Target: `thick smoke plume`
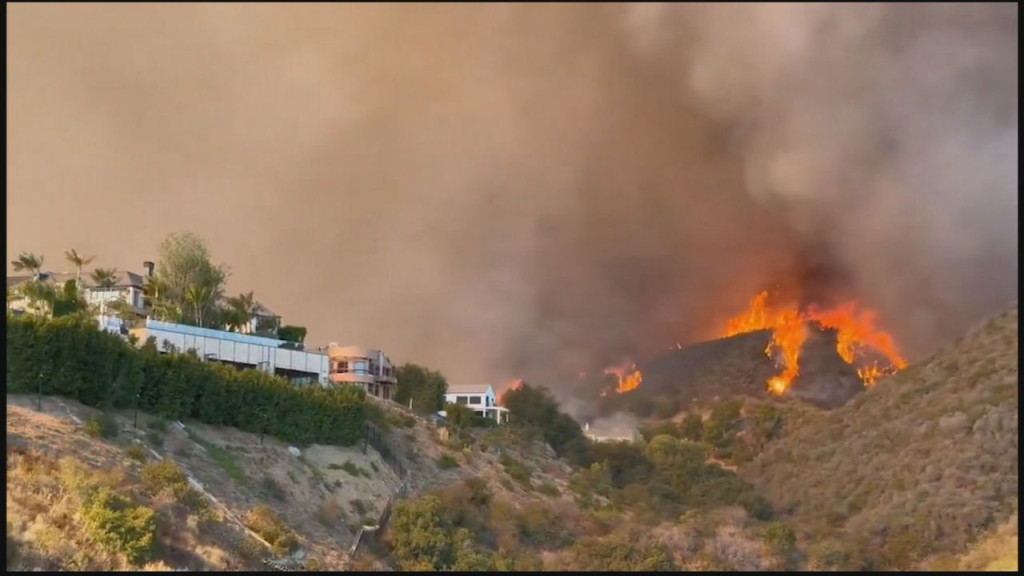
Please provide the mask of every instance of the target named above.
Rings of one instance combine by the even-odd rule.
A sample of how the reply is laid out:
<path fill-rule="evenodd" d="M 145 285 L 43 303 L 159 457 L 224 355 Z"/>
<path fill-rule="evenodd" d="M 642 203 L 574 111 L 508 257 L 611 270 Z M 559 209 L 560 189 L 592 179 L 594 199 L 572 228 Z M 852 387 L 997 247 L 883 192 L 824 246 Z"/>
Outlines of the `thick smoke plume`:
<path fill-rule="evenodd" d="M 313 344 L 330 341 L 382 347 L 397 361 L 414 361 L 440 369 L 453 381 L 525 379 L 553 384 L 626 355 L 640 359 L 673 345 L 718 335 L 720 324 L 762 287 L 795 285 L 806 298 L 855 297 L 875 308 L 913 358 L 1015 297 L 1017 286 L 1017 9 L 1015 5 L 258 5 L 22 5 L 8 9 L 8 261 L 22 250 L 46 253 L 48 268 L 59 269 L 64 248 L 99 255 L 96 265 L 138 269 L 168 232 L 192 229 L 233 272 L 230 290 L 250 290 L 288 322 L 308 326 Z"/>

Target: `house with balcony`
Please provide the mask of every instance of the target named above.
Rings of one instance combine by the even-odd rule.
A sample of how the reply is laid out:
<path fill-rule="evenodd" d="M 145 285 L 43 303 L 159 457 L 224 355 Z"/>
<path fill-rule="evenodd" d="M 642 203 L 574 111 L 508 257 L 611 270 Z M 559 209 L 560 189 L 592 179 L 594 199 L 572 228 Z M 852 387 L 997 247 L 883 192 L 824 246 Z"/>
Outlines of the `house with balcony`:
<path fill-rule="evenodd" d="M 493 387 L 489 384 L 467 384 L 457 385 L 449 385 L 445 395 L 445 404 L 465 405 L 474 411 L 477 415 L 491 419 L 500 424 L 506 423 L 508 419 L 508 410 L 498 405 Z"/>
<path fill-rule="evenodd" d="M 331 382 L 353 384 L 362 387 L 368 395 L 384 400 L 393 400 L 397 386 L 397 379 L 395 368 L 390 360 L 381 350 L 351 346 L 338 346 L 333 344 L 328 347 L 327 354 L 329 358 L 329 378 Z"/>

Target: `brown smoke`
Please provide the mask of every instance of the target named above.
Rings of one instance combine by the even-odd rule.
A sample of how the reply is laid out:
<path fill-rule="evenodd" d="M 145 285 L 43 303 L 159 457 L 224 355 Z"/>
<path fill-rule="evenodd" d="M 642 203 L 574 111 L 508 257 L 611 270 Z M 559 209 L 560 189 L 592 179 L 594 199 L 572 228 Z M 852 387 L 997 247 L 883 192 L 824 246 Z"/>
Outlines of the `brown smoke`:
<path fill-rule="evenodd" d="M 567 375 L 621 354 L 641 355 L 714 334 L 720 322 L 759 289 L 804 267 L 815 285 L 840 284 L 874 307 L 912 354 L 927 349 L 1016 294 L 1017 6 L 383 5 L 196 5 L 12 5 L 8 10 L 8 261 L 22 250 L 45 252 L 49 269 L 68 268 L 59 258 L 67 247 L 99 256 L 96 265 L 138 269 L 168 232 L 187 229 L 204 236 L 216 258 L 231 265 L 230 290 L 254 290 L 261 302 L 310 331 L 310 340 L 384 347 L 395 360 L 425 363 L 460 381 Z"/>

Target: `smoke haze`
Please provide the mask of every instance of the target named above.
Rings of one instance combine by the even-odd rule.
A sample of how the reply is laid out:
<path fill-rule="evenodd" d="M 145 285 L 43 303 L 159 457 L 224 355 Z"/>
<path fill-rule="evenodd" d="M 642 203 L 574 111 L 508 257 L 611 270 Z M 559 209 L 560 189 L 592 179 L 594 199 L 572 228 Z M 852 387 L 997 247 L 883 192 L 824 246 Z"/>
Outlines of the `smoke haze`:
<path fill-rule="evenodd" d="M 721 323 L 762 287 L 796 283 L 807 298 L 855 297 L 873 308 L 913 359 L 1014 299 L 1017 291 L 1017 5 L 277 5 L 39 5 L 8 6 L 8 261 L 22 251 L 45 253 L 47 270 L 67 269 L 63 249 L 99 255 L 95 265 L 140 271 L 167 233 L 190 229 L 206 240 L 216 260 L 231 266 L 230 291 L 250 290 L 288 323 L 309 327 L 307 342 L 380 346 L 397 362 L 413 361 L 441 370 L 450 381 L 557 380 L 627 356 L 642 358 L 674 344 L 716 336 Z"/>

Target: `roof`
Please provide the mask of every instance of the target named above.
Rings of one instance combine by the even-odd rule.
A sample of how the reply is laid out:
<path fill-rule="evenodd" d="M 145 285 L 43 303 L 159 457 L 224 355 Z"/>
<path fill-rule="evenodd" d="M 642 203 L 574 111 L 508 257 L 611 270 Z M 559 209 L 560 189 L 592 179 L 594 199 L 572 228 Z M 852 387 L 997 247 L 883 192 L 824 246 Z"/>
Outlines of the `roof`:
<path fill-rule="evenodd" d="M 258 316 L 273 317 L 279 316 L 258 301 L 254 303 L 254 314 Z"/>
<path fill-rule="evenodd" d="M 446 394 L 483 394 L 487 393 L 489 389 L 493 390 L 490 384 L 457 384 L 453 385 L 449 385 Z"/>
<path fill-rule="evenodd" d="M 131 286 L 140 288 L 144 287 L 144 278 L 142 275 L 127 271 L 120 271 L 119 269 L 115 275 L 115 281 L 114 288 L 122 288 Z M 74 280 L 77 275 L 72 272 L 70 273 L 42 272 L 41 275 L 44 279 L 49 280 L 57 284 L 62 284 L 69 280 Z M 29 275 L 23 276 L 11 276 L 7 277 L 7 287 L 13 287 L 18 286 L 31 280 L 35 277 Z M 81 279 L 83 287 L 95 287 L 96 283 L 91 278 L 92 271 L 83 270 Z"/>
<path fill-rule="evenodd" d="M 134 272 L 118 270 L 115 276 L 116 282 L 113 287 L 116 288 L 129 287 L 129 286 L 141 288 L 145 286 L 145 280 L 143 276 Z M 85 287 L 94 287 L 95 283 L 91 277 L 91 272 L 87 273 L 83 270 L 82 279 L 82 285 Z M 69 279 L 73 279 L 75 275 L 70 273 Z"/>

